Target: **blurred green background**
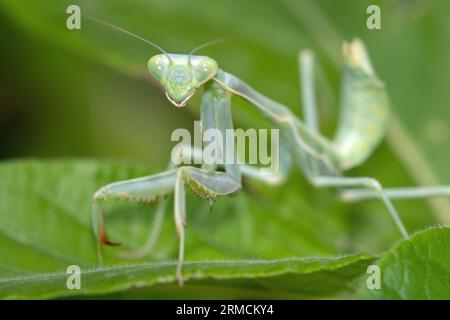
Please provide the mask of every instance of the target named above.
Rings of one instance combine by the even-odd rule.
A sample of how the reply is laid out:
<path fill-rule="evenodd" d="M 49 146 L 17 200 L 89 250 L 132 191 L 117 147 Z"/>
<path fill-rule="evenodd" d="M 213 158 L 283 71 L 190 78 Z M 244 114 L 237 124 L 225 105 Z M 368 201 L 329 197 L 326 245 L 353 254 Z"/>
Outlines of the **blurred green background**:
<path fill-rule="evenodd" d="M 240 77 L 266 95 L 289 106 L 301 117 L 297 56 L 301 48 L 312 48 L 319 64 L 317 81 L 321 128 L 325 135 L 332 137 L 338 116 L 338 98 L 340 74 L 340 48 L 342 41 L 360 37 L 366 43 L 376 71 L 387 86 L 392 100 L 393 115 L 388 138 L 367 162 L 349 173 L 356 176 L 375 176 L 386 186 L 444 184 L 450 182 L 450 125 L 450 38 L 450 2 L 446 0 L 388 0 L 384 1 L 340 0 L 211 1 L 207 0 L 57 1 L 1 0 L 0 8 L 0 159 L 29 157 L 50 158 L 101 158 L 130 160 L 147 164 L 156 172 L 163 170 L 174 144 L 170 142 L 170 133 L 178 127 L 193 128 L 193 121 L 198 118 L 199 102 L 198 94 L 184 110 L 173 107 L 146 71 L 146 62 L 156 51 L 148 46 L 113 30 L 83 20 L 81 30 L 70 31 L 65 27 L 66 9 L 69 4 L 79 4 L 83 13 L 106 20 L 152 40 L 171 53 L 185 53 L 204 42 L 230 35 L 234 40 L 201 50 L 201 54 L 212 56 L 223 69 Z M 339 203 L 331 192 L 316 191 L 306 183 L 300 174 L 295 173 L 287 185 L 271 190 L 262 186 L 253 186 L 266 197 L 273 197 L 270 209 L 275 217 L 281 213 L 283 220 L 299 214 L 298 234 L 309 241 L 291 249 L 292 254 L 368 251 L 383 251 L 400 237 L 381 204 L 375 202 L 347 205 Z M 395 203 L 410 232 L 432 224 L 450 223 L 448 199 L 431 200 L 400 201 Z M 264 127 L 269 124 L 247 103 L 235 98 L 233 102 L 233 114 L 236 127 Z M 377 3 L 382 9 L 382 30 L 368 30 L 366 7 Z M 197 249 L 196 258 L 202 257 L 202 251 Z M 237 221 L 244 230 L 246 221 Z M 321 245 L 332 242 L 332 248 Z M 220 215 L 213 221 L 220 223 Z M 225 207 L 226 214 L 233 210 Z"/>

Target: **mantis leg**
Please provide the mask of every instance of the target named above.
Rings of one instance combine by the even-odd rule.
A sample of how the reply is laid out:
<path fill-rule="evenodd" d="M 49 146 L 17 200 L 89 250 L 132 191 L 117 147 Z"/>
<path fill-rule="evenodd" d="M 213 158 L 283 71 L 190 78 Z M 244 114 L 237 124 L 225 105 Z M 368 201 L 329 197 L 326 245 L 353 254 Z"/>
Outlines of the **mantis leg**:
<path fill-rule="evenodd" d="M 204 198 L 209 200 L 213 199 L 218 195 L 228 195 L 240 189 L 241 185 L 234 180 L 229 174 L 222 172 L 209 171 L 192 167 L 182 167 L 178 169 L 175 183 L 174 210 L 176 228 L 179 238 L 179 253 L 176 274 L 180 285 L 183 285 L 182 268 L 184 261 L 185 233 L 184 228 L 186 221 L 186 212 L 185 185 L 187 184 L 200 198 Z"/>
<path fill-rule="evenodd" d="M 299 72 L 301 76 L 302 107 L 306 125 L 315 132 L 319 132 L 319 124 L 317 114 L 317 108 L 315 96 L 314 73 L 314 57 L 312 53 L 308 50 L 302 50 L 299 55 Z"/>
<path fill-rule="evenodd" d="M 289 174 L 291 167 L 291 162 L 289 154 L 286 154 L 289 156 L 284 159 L 280 159 L 280 170 L 273 174 L 268 175 L 263 173 L 260 167 L 253 166 L 247 165 L 241 165 L 240 169 L 242 174 L 255 180 L 260 181 L 266 184 L 275 186 L 276 185 L 280 185 L 285 182 Z"/>
<path fill-rule="evenodd" d="M 213 129 L 218 129 L 225 137 L 225 130 L 233 128 L 231 116 L 229 95 L 224 92 L 222 88 L 210 88 L 202 97 L 201 117 L 202 125 L 202 131 Z M 137 259 L 147 255 L 153 248 L 159 236 L 164 219 L 166 206 L 166 202 L 164 199 L 158 206 L 154 219 L 153 226 L 146 243 L 142 248 L 134 252 L 129 252 L 120 254 L 122 258 Z M 169 163 L 169 168 L 174 168 L 173 163 L 181 163 L 183 159 L 193 159 L 195 164 L 203 161 L 203 155 L 202 150 L 196 147 L 185 145 L 179 145 L 176 150 L 171 154 L 177 158 Z M 230 164 L 225 169 L 230 174 L 240 183 L 240 173 L 236 165 Z M 213 171 L 217 169 L 217 163 L 202 163 L 202 169 Z M 205 141 L 205 146 L 216 142 L 212 141 Z M 225 149 L 215 151 L 221 153 L 225 152 Z M 180 237 L 185 237 L 183 232 Z M 177 183 L 182 185 L 182 182 Z"/>
<path fill-rule="evenodd" d="M 162 228 L 166 214 L 167 204 L 167 198 L 163 197 L 162 199 L 159 199 L 154 216 L 151 230 L 146 241 L 144 245 L 138 249 L 133 251 L 124 252 L 120 252 L 118 255 L 119 258 L 133 260 L 140 259 L 144 257 L 149 255 L 152 251 L 159 238 Z M 172 171 L 177 167 L 170 161 L 167 168 L 167 171 Z"/>
<path fill-rule="evenodd" d="M 314 56 L 310 50 L 302 50 L 299 55 L 299 65 L 301 77 L 301 85 L 302 103 L 303 113 L 306 125 L 315 133 L 319 133 L 319 123 L 317 113 L 317 107 L 315 95 L 314 68 Z M 308 168 L 313 176 L 320 174 L 320 170 L 317 161 L 308 157 L 303 157 L 302 161 L 307 169 Z"/>
<path fill-rule="evenodd" d="M 290 172 L 292 165 L 292 160 L 290 155 L 287 151 L 281 150 L 280 153 L 280 161 L 279 170 L 274 174 L 267 175 L 263 173 L 260 167 L 256 166 L 247 165 L 243 164 L 239 166 L 240 171 L 243 175 L 265 183 L 271 185 L 279 185 L 283 183 L 287 178 Z M 201 162 L 203 156 L 200 148 L 187 145 L 180 145 L 179 149 L 175 153 L 181 159 L 185 158 L 195 162 Z"/>
<path fill-rule="evenodd" d="M 142 247 L 134 251 L 124 252 L 119 253 L 118 255 L 120 258 L 133 260 L 140 259 L 144 257 L 149 255 L 152 251 L 160 235 L 167 209 L 167 198 L 162 198 L 164 199 L 159 200 L 153 220 L 152 227 L 146 242 Z M 202 150 L 198 148 L 185 145 L 179 145 L 177 152 L 173 152 L 174 159 L 169 162 L 167 169 L 169 171 L 175 169 L 176 167 L 175 163 L 181 163 L 183 157 L 192 158 L 194 159 L 194 163 L 197 163 L 197 159 L 202 159 Z"/>
<path fill-rule="evenodd" d="M 201 169 L 190 167 L 184 167 L 180 168 L 176 178 L 175 191 L 175 221 L 179 238 L 179 254 L 176 274 L 180 285 L 183 285 L 182 268 L 184 260 L 184 252 L 185 234 L 184 230 L 185 218 L 185 196 L 184 187 L 187 182 L 193 191 L 201 198 L 205 198 L 209 200 L 211 205 L 216 195 L 227 195 L 236 191 L 241 188 L 241 173 L 239 167 L 235 162 L 229 164 L 223 161 L 225 172 L 211 171 L 216 170 L 217 162 L 211 163 L 203 164 Z M 214 129 L 221 133 L 222 138 L 226 138 L 226 129 L 233 129 L 230 94 L 219 85 L 213 83 L 204 93 L 202 97 L 201 110 L 202 130 Z M 222 160 L 226 159 L 227 152 L 235 151 L 229 149 L 223 141 L 214 141 L 215 145 L 214 151 L 218 160 Z M 207 145 L 214 142 L 207 140 Z"/>
<path fill-rule="evenodd" d="M 152 251 L 161 233 L 162 228 L 166 214 L 167 208 L 167 199 L 163 198 L 165 199 L 161 199 L 157 205 L 155 213 L 153 220 L 152 227 L 148 237 L 144 245 L 138 249 L 134 251 L 124 252 L 120 252 L 117 256 L 123 259 L 128 259 L 133 260 L 142 258 L 149 255 Z"/>
<path fill-rule="evenodd" d="M 237 164 L 224 164 L 225 172 L 214 171 L 217 164 L 212 164 L 213 170 L 209 170 L 186 166 L 171 170 L 151 176 L 113 183 L 98 190 L 94 196 L 93 216 L 95 229 L 99 242 L 99 256 L 101 260 L 101 244 L 114 245 L 106 236 L 104 218 L 97 201 L 112 198 L 136 202 L 149 203 L 155 202 L 162 196 L 174 191 L 174 213 L 176 229 L 179 237 L 179 253 L 176 274 L 180 285 L 183 285 L 182 268 L 184 260 L 185 236 L 184 226 L 186 219 L 186 207 L 185 188 L 187 184 L 199 198 L 210 200 L 210 206 L 217 195 L 230 195 L 241 188 L 241 174 Z M 230 94 L 218 85 L 213 85 L 204 94 L 202 100 L 202 117 L 210 128 L 215 128 L 223 133 L 227 129 L 232 128 L 232 123 L 230 105 Z M 159 234 L 160 225 L 162 222 L 164 207 L 161 207 L 161 211 L 157 212 L 157 234 Z M 149 238 L 148 244 L 140 253 L 145 252 L 157 239 Z M 226 148 L 215 152 L 227 152 Z"/>
<path fill-rule="evenodd" d="M 214 83 L 206 90 L 202 98 L 201 113 L 202 127 L 203 135 L 206 130 L 214 129 L 219 131 L 222 137 L 227 137 L 227 129 L 233 129 L 233 125 L 231 113 L 231 108 L 230 93 L 221 85 Z M 261 167 L 237 164 L 237 160 L 236 156 L 233 163 L 222 162 L 220 165 L 224 167 L 225 171 L 238 182 L 240 183 L 241 179 L 241 173 L 268 184 L 277 185 L 282 183 L 287 177 L 291 168 L 291 156 L 288 150 L 285 150 L 285 145 L 277 145 L 281 149 L 278 160 L 278 171 L 268 174 Z M 188 159 L 196 163 L 203 162 L 203 150 L 192 146 L 180 145 L 179 150 L 174 153 L 181 159 Z M 215 150 L 223 156 L 221 160 L 225 160 L 229 152 L 235 152 L 235 149 L 231 149 L 226 145 L 225 140 L 217 146 L 222 146 L 222 150 Z M 208 164 L 202 163 L 202 169 L 216 170 L 218 163 Z M 209 145 L 212 141 L 204 141 L 205 146 Z"/>
<path fill-rule="evenodd" d="M 220 85 L 213 83 L 209 89 L 204 94 L 202 98 L 201 115 L 203 130 L 216 129 L 221 133 L 222 137 L 226 137 L 228 129 L 233 129 L 233 125 L 231 113 L 231 108 L 230 93 Z M 256 166 L 240 165 L 236 164 L 237 158 L 234 157 L 234 163 L 223 162 L 224 170 L 240 183 L 242 173 L 269 184 L 279 184 L 284 181 L 290 171 L 291 163 L 290 154 L 285 150 L 281 150 L 279 158 L 279 167 L 276 173 L 264 174 L 262 169 Z M 222 144 L 223 149 L 219 152 L 225 156 L 221 160 L 225 160 L 228 153 L 237 151 L 235 149 L 231 149 L 226 144 L 224 140 Z M 201 157 L 201 150 L 192 150 L 188 157 Z M 209 168 L 204 163 L 201 168 Z M 216 165 L 211 168 L 215 169 Z M 278 147 L 283 148 L 283 146 Z"/>
<path fill-rule="evenodd" d="M 201 108 L 201 115 L 203 136 L 204 140 L 206 131 L 212 129 L 218 132 L 222 138 L 222 141 L 214 141 L 216 158 L 224 167 L 226 172 L 238 182 L 240 183 L 241 179 L 241 176 L 236 157 L 233 157 L 232 161 L 228 163 L 227 155 L 235 155 L 235 151 L 234 144 L 230 146 L 226 144 L 227 130 L 233 130 L 233 124 L 231 110 L 231 94 L 221 86 L 216 83 L 212 83 L 208 89 L 204 93 L 202 97 Z M 208 167 L 212 164 L 203 164 L 202 168 L 211 169 Z M 204 141 L 204 145 L 208 145 L 212 141 Z M 213 164 L 212 169 L 215 169 L 217 162 Z M 219 139 L 216 135 L 215 139 Z"/>
<path fill-rule="evenodd" d="M 233 93 L 246 99 L 263 113 L 268 118 L 280 126 L 289 138 L 289 142 L 293 141 L 292 150 L 300 150 L 317 163 L 316 165 L 322 167 L 318 172 L 333 174 L 340 174 L 340 170 L 329 152 L 332 148 L 330 142 L 309 128 L 306 124 L 302 122 L 285 106 L 259 93 L 245 82 L 231 74 L 222 71 L 214 80 L 222 86 Z M 317 175 L 317 172 L 304 172 L 308 177 Z"/>
<path fill-rule="evenodd" d="M 104 216 L 99 204 L 99 200 L 106 201 L 110 199 L 116 199 L 142 203 L 152 204 L 165 197 L 168 193 L 172 192 L 175 181 L 176 170 L 170 170 L 159 174 L 135 179 L 111 183 L 101 188 L 94 194 L 92 215 L 94 230 L 98 240 L 98 252 L 99 262 L 102 266 L 103 262 L 101 248 L 101 244 L 112 245 L 116 245 L 108 239 L 105 228 Z M 158 208 L 157 218 L 162 221 L 163 210 Z M 155 230 L 158 235 L 159 230 Z M 159 229 L 160 227 L 157 223 Z"/>
<path fill-rule="evenodd" d="M 313 178 L 313 182 L 315 186 L 320 187 L 362 187 L 367 188 L 378 195 L 378 196 L 383 202 L 386 208 L 405 239 L 409 239 L 409 236 L 397 212 L 392 204 L 390 200 L 385 193 L 382 186 L 376 179 L 367 177 L 335 177 L 319 176 Z"/>
<path fill-rule="evenodd" d="M 107 185 L 99 189 L 94 195 L 93 212 L 94 230 L 98 238 L 99 258 L 102 264 L 101 251 L 101 244 L 117 245 L 108 239 L 106 232 L 104 218 L 98 202 L 100 200 L 116 199 L 144 203 L 152 203 L 171 192 L 174 191 L 174 209 L 176 230 L 179 236 L 179 257 L 177 267 L 177 275 L 180 285 L 184 284 L 181 272 L 182 265 L 184 261 L 184 252 L 185 236 L 184 227 L 186 219 L 185 202 L 185 185 L 188 185 L 197 196 L 203 199 L 213 200 L 217 196 L 230 194 L 240 189 L 241 185 L 232 177 L 228 173 L 222 172 L 210 171 L 187 166 L 150 176 L 118 182 Z"/>
<path fill-rule="evenodd" d="M 450 196 L 450 185 L 448 186 L 441 186 L 419 187 L 395 188 L 390 188 L 384 189 L 386 196 L 391 199 L 415 199 L 419 198 L 440 197 L 446 197 Z M 341 194 L 341 198 L 345 201 L 352 202 L 364 200 L 369 199 L 376 199 L 380 196 L 378 194 L 370 190 L 358 189 L 350 189 L 344 190 Z"/>

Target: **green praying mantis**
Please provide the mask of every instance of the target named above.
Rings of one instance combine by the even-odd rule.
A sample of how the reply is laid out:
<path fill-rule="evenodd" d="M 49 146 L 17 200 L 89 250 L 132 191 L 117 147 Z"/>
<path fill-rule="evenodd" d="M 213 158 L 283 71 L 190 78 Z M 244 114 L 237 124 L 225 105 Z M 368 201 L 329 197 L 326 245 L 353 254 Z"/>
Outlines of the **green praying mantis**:
<path fill-rule="evenodd" d="M 299 55 L 303 113 L 306 121 L 301 121 L 289 108 L 265 96 L 237 77 L 219 68 L 217 62 L 209 57 L 190 54 L 170 54 L 154 43 L 124 29 L 100 20 L 88 18 L 150 44 L 162 52 L 148 59 L 148 71 L 161 84 L 169 101 L 177 107 L 184 107 L 192 96 L 203 87 L 201 102 L 201 126 L 203 131 L 212 128 L 223 132 L 227 129 L 233 129 L 231 102 L 233 95 L 246 100 L 272 122 L 280 131 L 280 169 L 273 175 L 263 174 L 254 166 L 233 163 L 224 165 L 204 164 L 200 167 L 184 165 L 178 166 L 171 161 L 167 170 L 158 174 L 109 184 L 100 188 L 93 196 L 93 216 L 94 228 L 98 241 L 99 253 L 102 244 L 115 245 L 106 235 L 104 217 L 99 204 L 100 200 L 117 199 L 142 203 L 158 203 L 152 229 L 147 242 L 140 250 L 122 255 L 128 258 L 141 258 L 152 250 L 159 236 L 166 211 L 165 196 L 174 192 L 174 219 L 179 241 L 179 249 L 176 274 L 179 284 L 183 284 L 182 268 L 184 260 L 186 209 L 186 186 L 198 196 L 211 202 L 217 197 L 230 195 L 242 189 L 242 175 L 272 185 L 280 185 L 287 179 L 292 168 L 296 166 L 313 186 L 320 188 L 337 188 L 343 201 L 357 201 L 365 199 L 380 199 L 404 238 L 408 239 L 409 235 L 392 203 L 391 199 L 419 198 L 450 195 L 450 186 L 398 188 L 386 189 L 373 177 L 349 177 L 342 175 L 345 171 L 361 164 L 369 157 L 385 136 L 389 117 L 389 98 L 385 87 L 375 73 L 363 43 L 359 39 L 343 45 L 343 70 L 340 106 L 341 113 L 336 135 L 332 140 L 319 133 L 315 98 L 314 77 L 314 59 L 311 51 L 302 51 Z M 200 157 L 202 150 L 189 147 L 180 149 L 179 156 L 188 154 L 194 158 Z"/>

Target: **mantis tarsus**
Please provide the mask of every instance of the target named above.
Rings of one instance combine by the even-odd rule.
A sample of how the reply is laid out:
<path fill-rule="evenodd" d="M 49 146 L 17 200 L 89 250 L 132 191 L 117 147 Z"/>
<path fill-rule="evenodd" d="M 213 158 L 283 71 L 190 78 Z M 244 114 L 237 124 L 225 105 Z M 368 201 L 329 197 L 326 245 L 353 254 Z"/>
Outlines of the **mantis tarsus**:
<path fill-rule="evenodd" d="M 179 253 L 176 273 L 179 283 L 183 285 L 182 268 L 184 257 L 186 208 L 185 187 L 189 187 L 201 198 L 213 201 L 215 197 L 234 193 L 242 187 L 241 176 L 245 175 L 272 185 L 284 183 L 294 163 L 303 172 L 307 180 L 316 187 L 326 187 L 339 188 L 342 200 L 353 201 L 376 197 L 381 200 L 404 238 L 409 236 L 390 199 L 415 198 L 450 195 L 450 186 L 384 189 L 374 177 L 344 177 L 342 172 L 359 165 L 367 159 L 385 136 L 389 114 L 389 101 L 385 87 L 375 74 L 363 43 L 358 40 L 343 44 L 343 71 L 341 101 L 341 115 L 336 136 L 331 140 L 321 135 L 318 131 L 313 73 L 313 55 L 308 51 L 302 51 L 299 56 L 303 103 L 304 122 L 297 118 L 289 108 L 263 95 L 237 77 L 220 69 L 216 61 L 206 56 L 174 54 L 169 54 L 153 43 L 121 28 L 93 18 L 89 18 L 148 43 L 159 49 L 163 53 L 151 57 L 148 63 L 149 72 L 162 86 L 169 101 L 177 107 L 183 107 L 198 89 L 203 88 L 201 107 L 202 130 L 213 128 L 220 130 L 232 129 L 231 99 L 234 94 L 248 101 L 272 122 L 274 126 L 280 129 L 280 171 L 274 176 L 263 175 L 253 166 L 230 164 L 222 166 L 204 164 L 201 168 L 190 166 L 175 166 L 170 163 L 167 171 L 145 177 L 112 183 L 100 188 L 93 197 L 93 219 L 99 247 L 103 244 L 115 245 L 106 236 L 104 220 L 98 200 L 117 199 L 146 203 L 159 202 L 154 224 L 147 243 L 141 250 L 125 255 L 129 257 L 142 257 L 151 251 L 158 237 L 166 210 L 164 197 L 174 191 L 174 211 L 176 228 L 179 238 Z M 179 152 L 189 152 L 196 158 L 202 150 L 190 149 Z"/>

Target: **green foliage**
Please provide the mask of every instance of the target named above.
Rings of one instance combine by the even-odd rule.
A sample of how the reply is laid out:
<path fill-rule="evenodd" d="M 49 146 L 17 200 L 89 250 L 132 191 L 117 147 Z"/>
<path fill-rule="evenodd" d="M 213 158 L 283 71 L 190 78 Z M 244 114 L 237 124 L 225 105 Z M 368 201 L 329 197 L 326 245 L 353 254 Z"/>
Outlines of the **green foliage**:
<path fill-rule="evenodd" d="M 449 245 L 450 237 L 450 228 L 432 228 L 416 234 L 408 241 L 403 241 L 398 244 L 381 258 L 377 263 L 382 271 L 381 290 L 369 290 L 364 288 L 361 293 L 363 297 L 370 299 L 415 299 L 419 300 L 426 299 L 450 299 L 450 249 Z"/>
<path fill-rule="evenodd" d="M 67 4 L 80 4 L 84 12 L 122 26 L 154 41 L 170 52 L 185 52 L 202 43 L 226 36 L 239 36 L 230 42 L 202 50 L 201 54 L 212 56 L 223 69 L 237 75 L 265 94 L 296 109 L 298 104 L 297 52 L 303 48 L 312 48 L 321 66 L 317 75 L 321 130 L 331 137 L 335 128 L 340 70 L 340 42 L 357 36 L 366 43 L 377 73 L 387 86 L 392 100 L 393 121 L 388 139 L 363 166 L 352 171 L 351 176 L 375 176 L 386 186 L 448 183 L 450 154 L 442 151 L 450 144 L 449 81 L 449 1 L 381 1 L 383 30 L 370 31 L 365 27 L 366 7 L 374 1 L 279 0 L 262 3 L 258 0 L 237 2 L 200 0 L 146 1 L 57 1 L 5 0 L 0 3 L 0 69 L 0 157 L 104 157 L 132 159 L 149 165 L 102 160 L 30 161 L 11 161 L 0 164 L 0 293 L 2 297 L 57 297 L 75 293 L 64 290 L 64 270 L 70 264 L 77 264 L 85 271 L 97 267 L 95 244 L 90 223 L 90 203 L 93 191 L 106 183 L 162 171 L 171 151 L 170 134 L 174 128 L 192 128 L 192 121 L 198 117 L 198 96 L 183 110 L 172 107 L 146 71 L 147 60 L 156 52 L 151 48 L 115 31 L 84 21 L 81 31 L 68 31 L 65 26 Z M 354 278 L 363 274 L 372 255 L 353 255 L 360 252 L 384 253 L 380 261 L 390 278 L 383 278 L 384 291 L 362 293 L 367 298 L 449 297 L 442 284 L 425 293 L 417 291 L 420 286 L 434 285 L 446 277 L 445 261 L 434 262 L 431 252 L 445 252 L 439 241 L 446 237 L 446 228 L 426 231 L 388 251 L 400 236 L 382 205 L 375 201 L 361 204 L 340 204 L 333 193 L 312 189 L 298 172 L 294 172 L 288 183 L 278 189 L 245 180 L 245 190 L 236 198 L 220 198 L 211 214 L 207 205 L 192 196 L 188 197 L 187 260 L 186 276 L 192 277 L 183 290 L 173 284 L 174 266 L 167 262 L 176 259 L 177 239 L 170 206 L 160 241 L 149 262 L 125 262 L 116 258 L 117 251 L 135 249 L 144 243 L 152 223 L 153 209 L 126 203 L 105 203 L 110 239 L 123 243 L 122 247 L 105 249 L 106 265 L 119 273 L 111 283 L 107 272 L 89 273 L 84 294 L 113 294 L 121 298 L 202 297 L 202 288 L 212 290 L 214 297 L 326 297 L 355 296 Z M 450 221 L 448 199 L 433 201 L 400 201 L 395 204 L 410 233 L 433 224 Z M 256 111 L 240 99 L 233 99 L 233 116 L 237 127 L 267 127 L 266 123 Z M 401 291 L 401 276 L 417 263 L 423 272 L 428 266 L 435 276 L 412 281 L 409 295 Z M 408 269 L 399 267 L 397 252 L 407 254 Z M 255 261 L 250 259 L 265 259 L 241 268 L 235 261 Z M 143 289 L 125 290 L 138 285 Z M 55 281 L 40 277 L 47 274 Z"/>
<path fill-rule="evenodd" d="M 2 197 L 0 204 L 0 248 L 1 273 L 0 284 L 0 297 L 54 297 L 72 294 L 98 294 L 161 283 L 173 283 L 175 278 L 175 263 L 165 261 L 175 259 L 177 248 L 176 234 L 171 214 L 167 219 L 162 238 L 154 253 L 153 261 L 164 261 L 159 263 L 125 263 L 114 256 L 119 252 L 142 244 L 149 229 L 153 210 L 146 206 L 138 206 L 114 202 L 105 204 L 107 226 L 111 238 L 122 242 L 126 248 L 105 248 L 108 267 L 104 270 L 92 269 L 97 265 L 95 240 L 90 222 L 90 211 L 92 195 L 97 188 L 109 182 L 148 174 L 143 166 L 106 162 L 82 161 L 16 161 L 0 165 L 0 193 Z M 236 295 L 275 297 L 275 292 L 281 296 L 328 296 L 343 290 L 350 290 L 349 285 L 355 277 L 361 274 L 371 257 L 362 255 L 339 256 L 333 257 L 328 254 L 336 251 L 334 242 L 314 232 L 314 224 L 321 224 L 324 231 L 340 228 L 330 223 L 323 223 L 314 215 L 302 217 L 281 209 L 274 215 L 276 201 L 267 201 L 258 205 L 254 198 L 244 193 L 231 205 L 221 198 L 211 214 L 207 205 L 190 196 L 187 248 L 187 259 L 196 261 L 187 263 L 185 270 L 188 293 L 191 286 L 215 286 L 250 290 Z M 65 286 L 67 275 L 63 272 L 71 264 L 79 265 L 83 270 L 83 291 L 68 291 Z M 284 258 L 320 252 L 323 257 L 311 258 Z"/>
<path fill-rule="evenodd" d="M 2 197 L 0 204 L 0 267 L 0 298 L 44 298 L 74 295 L 97 295 L 117 292 L 132 288 L 155 286 L 154 290 L 147 289 L 118 297 L 204 297 L 198 288 L 213 288 L 215 297 L 254 298 L 280 298 L 331 297 L 354 294 L 356 290 L 355 280 L 363 273 L 374 258 L 367 255 L 331 256 L 333 252 L 343 251 L 343 239 L 336 241 L 343 230 L 343 221 L 308 213 L 306 208 L 299 207 L 296 214 L 281 208 L 275 211 L 276 200 L 263 201 L 245 192 L 236 201 L 220 200 L 213 212 L 209 212 L 208 205 L 190 196 L 187 249 L 188 262 L 185 269 L 186 287 L 180 290 L 175 284 L 175 261 L 177 246 L 176 235 L 171 215 L 167 219 L 161 239 L 150 261 L 126 262 L 115 257 L 118 252 L 137 247 L 142 244 L 150 227 L 153 210 L 146 206 L 138 206 L 114 202 L 105 204 L 107 227 L 112 239 L 122 242 L 125 248 L 105 248 L 107 265 L 104 269 L 96 267 L 96 246 L 90 222 L 90 209 L 92 194 L 100 186 L 108 182 L 145 175 L 149 172 L 145 167 L 134 164 L 79 160 L 75 161 L 16 161 L 0 165 L 0 193 Z M 427 291 L 428 298 L 448 296 L 447 282 L 443 281 L 448 275 L 447 243 L 450 232 L 447 228 L 428 230 L 399 245 L 382 257 L 379 264 L 383 271 L 383 289 L 380 297 L 424 297 L 417 292 L 423 286 L 442 284 Z M 82 268 L 82 291 L 66 290 L 66 268 L 74 263 Z M 405 274 L 413 290 L 400 294 L 396 290 L 403 290 Z M 258 189 L 267 198 L 270 190 Z M 323 236 L 323 231 L 333 236 Z M 296 197 L 295 192 L 287 197 Z M 422 278 L 426 270 L 427 278 Z"/>

